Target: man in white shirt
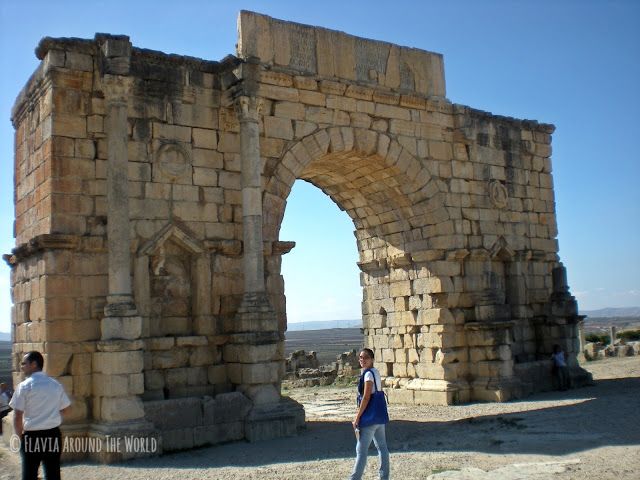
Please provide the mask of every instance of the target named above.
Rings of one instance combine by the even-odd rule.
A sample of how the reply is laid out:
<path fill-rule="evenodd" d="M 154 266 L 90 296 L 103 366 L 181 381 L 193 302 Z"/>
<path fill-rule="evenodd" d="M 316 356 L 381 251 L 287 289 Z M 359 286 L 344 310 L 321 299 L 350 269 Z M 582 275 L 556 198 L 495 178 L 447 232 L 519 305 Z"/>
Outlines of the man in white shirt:
<path fill-rule="evenodd" d="M 60 480 L 60 458 L 62 450 L 62 441 L 59 426 L 62 420 L 61 415 L 70 405 L 70 401 L 60 383 L 43 373 L 44 360 L 41 354 L 35 350 L 24 355 L 21 364 L 21 369 L 27 379 L 19 384 L 10 402 L 10 406 L 14 409 L 14 429 L 16 434 L 21 437 L 22 471 L 22 480 L 36 480 L 39 466 L 42 462 L 46 480 Z"/>

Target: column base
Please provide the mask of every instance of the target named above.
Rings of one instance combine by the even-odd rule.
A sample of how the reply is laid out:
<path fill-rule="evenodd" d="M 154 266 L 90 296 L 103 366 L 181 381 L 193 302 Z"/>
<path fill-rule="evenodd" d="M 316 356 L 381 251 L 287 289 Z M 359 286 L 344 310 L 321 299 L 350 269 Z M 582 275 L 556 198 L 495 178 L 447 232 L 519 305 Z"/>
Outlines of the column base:
<path fill-rule="evenodd" d="M 280 402 L 283 398 L 277 388 L 272 384 L 264 384 L 262 385 L 240 385 L 236 390 L 242 393 L 251 400 L 254 405 L 274 405 Z"/>
<path fill-rule="evenodd" d="M 420 379 L 418 378 L 410 380 L 399 388 L 389 388 L 385 389 L 390 403 L 396 404 L 435 405 L 451 405 L 469 402 L 469 388 L 466 384 L 455 383 L 444 380 L 440 380 Z M 385 384 L 389 384 L 385 379 Z"/>
<path fill-rule="evenodd" d="M 474 379 L 471 383 L 471 399 L 476 401 L 499 402 L 504 402 L 515 399 L 526 397 L 532 393 L 532 384 L 528 382 L 523 382 L 517 377 L 513 376 L 511 377 L 481 377 Z"/>
<path fill-rule="evenodd" d="M 138 316 L 137 313 L 131 316 L 121 315 L 123 316 L 108 316 L 103 318 L 100 323 L 101 333 L 101 340 L 105 341 L 112 340 L 135 340 L 140 338 L 142 333 L 142 317 Z"/>
<path fill-rule="evenodd" d="M 162 454 L 162 437 L 151 422 L 143 420 L 115 423 L 98 423 L 90 425 L 87 435 L 87 444 L 93 447 L 89 453 L 87 458 L 103 463 L 113 463 L 131 459 L 157 456 Z"/>
<path fill-rule="evenodd" d="M 246 418 L 245 423 L 245 436 L 248 441 L 252 442 L 297 435 L 299 429 L 305 428 L 305 414 L 303 406 L 297 402 L 289 398 L 281 398 L 280 402 L 254 406 Z"/>
<path fill-rule="evenodd" d="M 249 292 L 244 294 L 243 298 L 232 324 L 229 327 L 229 331 L 234 333 L 247 332 L 253 332 L 278 331 L 278 324 L 276 315 L 265 292 Z"/>
<path fill-rule="evenodd" d="M 115 316 L 113 317 L 134 316 L 138 315 L 136 306 L 131 295 L 108 295 L 107 299 L 107 303 L 104 309 L 105 317 Z"/>

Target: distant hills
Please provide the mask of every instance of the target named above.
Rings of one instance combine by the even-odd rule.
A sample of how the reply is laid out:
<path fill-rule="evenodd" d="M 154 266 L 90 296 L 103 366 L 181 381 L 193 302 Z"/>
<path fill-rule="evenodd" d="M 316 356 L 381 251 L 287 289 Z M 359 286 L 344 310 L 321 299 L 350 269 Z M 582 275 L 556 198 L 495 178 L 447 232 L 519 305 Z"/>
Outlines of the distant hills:
<path fill-rule="evenodd" d="M 338 320 L 316 321 L 308 321 L 296 323 L 288 323 L 287 328 L 288 331 L 319 330 L 331 329 L 338 328 L 358 328 L 362 327 L 362 319 L 351 319 L 349 320 Z"/>
<path fill-rule="evenodd" d="M 349 320 L 338 320 L 316 321 L 311 321 L 296 323 L 289 323 L 287 327 L 289 331 L 316 330 L 321 330 L 339 328 L 362 328 L 362 319 L 351 319 Z M 611 308 L 612 307 L 593 310 L 581 310 L 580 315 L 587 315 L 588 319 L 617 318 L 640 318 L 640 307 L 633 307 Z"/>
<path fill-rule="evenodd" d="M 341 320 L 310 321 L 289 323 L 287 327 L 289 331 L 320 330 L 339 328 L 362 328 L 362 319 L 343 319 Z M 628 318 L 640 318 L 640 307 L 624 307 L 620 308 L 605 308 L 594 310 L 581 310 L 580 315 L 587 315 L 588 319 L 613 318 L 621 317 Z M 10 341 L 11 337 L 10 333 L 4 332 L 0 332 L 0 341 Z"/>
<path fill-rule="evenodd" d="M 599 318 L 632 317 L 640 317 L 640 307 L 626 307 L 622 308 L 605 308 L 594 310 L 584 310 L 580 311 L 580 315 L 586 315 L 590 318 Z"/>
<path fill-rule="evenodd" d="M 297 323 L 288 323 L 288 331 L 318 330 L 322 330 L 338 328 L 358 328 L 362 327 L 362 319 L 352 319 L 350 320 L 339 320 L 317 321 L 309 321 Z M 6 332 L 0 332 L 0 341 L 11 341 L 11 334 Z"/>

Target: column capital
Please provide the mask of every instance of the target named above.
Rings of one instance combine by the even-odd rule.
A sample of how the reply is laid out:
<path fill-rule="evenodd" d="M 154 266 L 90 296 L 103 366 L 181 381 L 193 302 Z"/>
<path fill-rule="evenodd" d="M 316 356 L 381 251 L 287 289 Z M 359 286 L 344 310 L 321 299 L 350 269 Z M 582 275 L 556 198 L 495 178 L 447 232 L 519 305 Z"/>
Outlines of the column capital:
<path fill-rule="evenodd" d="M 262 112 L 264 102 L 260 97 L 245 95 L 241 95 L 236 97 L 234 102 L 234 106 L 240 122 L 252 122 L 257 123 L 259 120 L 259 116 Z"/>
<path fill-rule="evenodd" d="M 125 104 L 127 101 L 133 81 L 132 77 L 117 75 L 105 74 L 102 78 L 102 88 L 107 104 Z"/>

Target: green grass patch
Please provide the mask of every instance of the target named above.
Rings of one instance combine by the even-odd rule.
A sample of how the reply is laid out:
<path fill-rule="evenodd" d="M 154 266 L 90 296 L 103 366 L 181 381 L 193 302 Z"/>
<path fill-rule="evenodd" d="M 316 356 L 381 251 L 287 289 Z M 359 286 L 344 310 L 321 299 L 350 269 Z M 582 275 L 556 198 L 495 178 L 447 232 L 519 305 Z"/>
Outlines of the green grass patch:
<path fill-rule="evenodd" d="M 460 471 L 460 469 L 458 468 L 452 468 L 436 467 L 431 470 L 431 474 L 437 474 L 450 471 Z"/>
<path fill-rule="evenodd" d="M 610 335 L 606 334 L 594 333 L 589 333 L 585 335 L 585 341 L 593 343 L 600 343 L 606 345 L 610 344 Z M 640 330 L 627 330 L 625 331 L 619 332 L 616 334 L 616 338 L 626 341 L 640 341 Z"/>

